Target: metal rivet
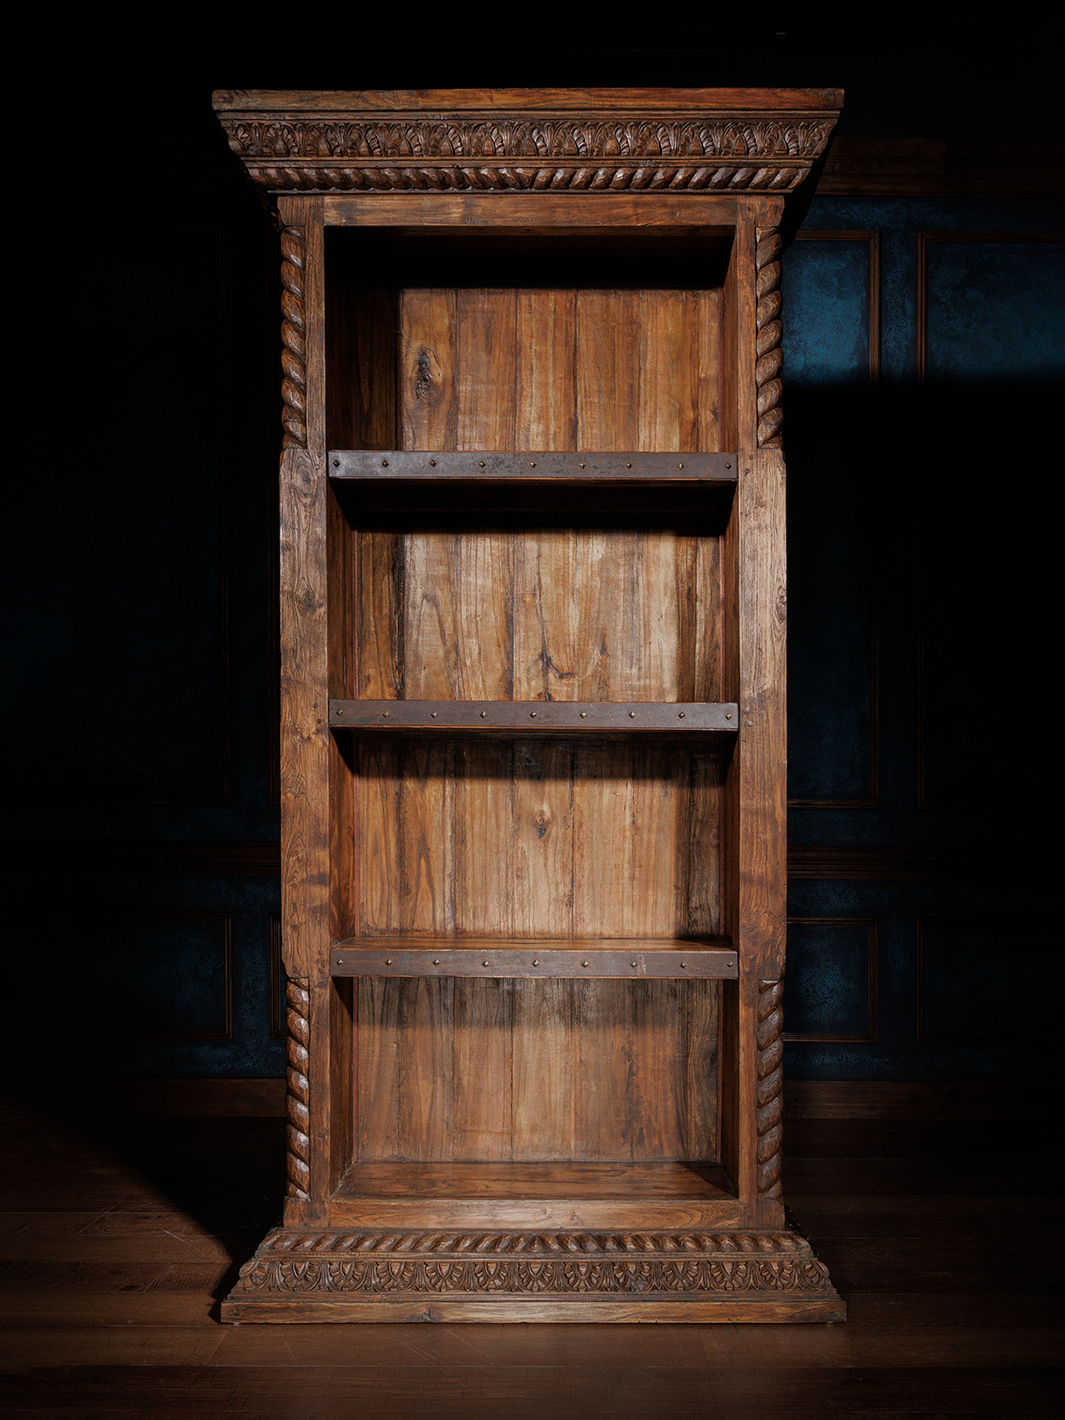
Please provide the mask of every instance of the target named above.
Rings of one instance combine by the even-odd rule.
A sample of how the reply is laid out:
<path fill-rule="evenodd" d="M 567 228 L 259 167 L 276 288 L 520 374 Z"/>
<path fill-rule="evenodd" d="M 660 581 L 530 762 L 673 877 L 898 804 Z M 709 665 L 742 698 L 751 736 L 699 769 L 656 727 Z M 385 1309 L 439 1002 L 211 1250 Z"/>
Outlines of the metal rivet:
<path fill-rule="evenodd" d="M 530 711 L 530 718 L 535 718 L 537 717 L 537 713 L 536 711 L 532 711 L 531 713 Z"/>
<path fill-rule="evenodd" d="M 440 963 L 440 959 L 436 958 L 434 958 L 432 964 L 436 965 Z"/>
<path fill-rule="evenodd" d="M 747 726 L 749 727 L 753 727 L 753 721 L 749 720 L 747 722 Z"/>
<path fill-rule="evenodd" d="M 437 718 L 438 716 L 438 712 L 433 711 L 435 712 L 431 712 L 431 717 L 433 718 Z"/>
<path fill-rule="evenodd" d="M 338 957 L 337 960 L 337 964 L 339 965 L 343 965 L 344 963 L 344 959 Z"/>
<path fill-rule="evenodd" d="M 338 459 L 334 459 L 333 464 L 334 468 L 340 468 L 340 462 Z"/>
<path fill-rule="evenodd" d="M 491 963 L 487 960 L 486 960 L 481 964 L 485 967 L 488 967 Z"/>
<path fill-rule="evenodd" d="M 486 468 L 486 464 L 483 460 L 479 462 L 479 466 L 482 468 Z"/>
<path fill-rule="evenodd" d="M 436 463 L 435 459 L 430 459 L 429 462 L 429 466 L 431 467 L 435 467 Z"/>
<path fill-rule="evenodd" d="M 538 959 L 534 959 L 532 963 L 533 967 L 538 967 L 540 963 Z"/>
<path fill-rule="evenodd" d="M 390 718 L 390 712 L 383 712 L 383 718 Z"/>
<path fill-rule="evenodd" d="M 486 718 L 488 713 L 485 709 L 480 712 L 481 718 Z"/>
<path fill-rule="evenodd" d="M 633 465 L 631 464 L 633 463 L 629 462 L 627 463 L 626 464 L 626 468 L 631 469 Z"/>
<path fill-rule="evenodd" d="M 731 719 L 732 717 L 732 712 L 725 712 L 725 718 L 727 719 Z"/>
<path fill-rule="evenodd" d="M 682 969 L 686 968 L 686 963 L 682 961 L 681 963 L 680 961 L 680 966 Z"/>
<path fill-rule="evenodd" d="M 529 465 L 532 469 L 536 467 L 536 465 L 535 461 L 531 461 Z"/>
<path fill-rule="evenodd" d="M 386 460 L 388 459 L 382 460 L 382 466 L 387 468 L 388 464 L 388 460 Z"/>
<path fill-rule="evenodd" d="M 586 466 L 587 465 L 583 462 L 579 462 L 579 467 L 583 470 Z"/>
<path fill-rule="evenodd" d="M 587 716 L 587 712 L 585 711 L 581 711 L 580 714 L 580 718 L 586 718 Z"/>
<path fill-rule="evenodd" d="M 393 959 L 389 958 L 385 959 L 385 965 L 390 965 L 393 963 Z"/>
<path fill-rule="evenodd" d="M 678 712 L 678 717 L 681 718 L 685 718 L 686 716 L 686 712 L 680 711 L 682 712 Z"/>
<path fill-rule="evenodd" d="M 629 713 L 629 717 L 632 718 L 636 718 L 636 712 L 634 711 L 630 711 Z"/>
<path fill-rule="evenodd" d="M 679 468 L 677 469 L 681 469 L 685 468 L 683 463 L 678 463 L 677 467 Z"/>
<path fill-rule="evenodd" d="M 589 962 L 585 960 L 585 961 L 582 962 L 582 967 L 586 968 L 589 966 Z"/>
<path fill-rule="evenodd" d="M 638 964 L 636 961 L 631 962 L 631 968 L 636 968 Z"/>

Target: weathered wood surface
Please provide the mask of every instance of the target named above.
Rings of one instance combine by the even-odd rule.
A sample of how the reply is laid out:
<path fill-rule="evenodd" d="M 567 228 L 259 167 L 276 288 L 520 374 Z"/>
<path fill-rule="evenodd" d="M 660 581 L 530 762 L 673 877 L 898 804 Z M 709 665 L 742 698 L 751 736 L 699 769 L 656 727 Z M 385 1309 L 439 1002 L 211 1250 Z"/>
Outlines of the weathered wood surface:
<path fill-rule="evenodd" d="M 615 87 L 549 88 L 475 88 L 363 90 L 217 89 L 212 96 L 214 108 L 221 113 L 230 110 L 253 111 L 345 112 L 362 110 L 437 111 L 449 109 L 474 111 L 513 108 L 562 111 L 585 108 L 638 107 L 649 112 L 708 109 L 785 111 L 838 109 L 843 103 L 843 90 L 828 88 L 668 88 Z"/>
<path fill-rule="evenodd" d="M 376 732 L 409 730 L 453 732 L 457 730 L 480 732 L 506 731 L 524 734 L 540 731 L 575 733 L 667 733 L 673 735 L 703 732 L 734 733 L 738 728 L 738 706 L 734 703 L 671 702 L 666 704 L 545 701 L 511 701 L 335 700 L 330 702 L 329 721 L 334 728 Z"/>
<path fill-rule="evenodd" d="M 615 939 L 549 939 L 512 941 L 488 938 L 482 940 L 435 938 L 428 941 L 402 937 L 380 939 L 350 938 L 333 946 L 331 968 L 335 976 L 393 976 L 554 978 L 691 979 L 725 979 L 738 975 L 738 954 L 727 944 L 677 940 Z"/>
<path fill-rule="evenodd" d="M 691 454 L 585 451 L 545 452 L 531 446 L 518 454 L 486 450 L 460 454 L 438 450 L 412 452 L 396 450 L 332 448 L 329 455 L 330 477 L 337 480 L 420 481 L 460 480 L 491 483 L 517 479 L 524 484 L 547 483 L 712 483 L 730 487 L 736 482 L 737 454 Z M 529 402 L 535 408 L 548 399 L 535 398 Z M 541 373 L 541 367 L 535 367 L 533 377 Z"/>
<path fill-rule="evenodd" d="M 650 737 L 606 741 L 536 740 L 487 737 L 448 739 L 363 736 L 359 741 L 361 937 L 401 936 L 715 938 L 721 934 L 719 880 L 723 765 L 712 747 L 679 745 Z"/>
<path fill-rule="evenodd" d="M 359 1160 L 613 1160 L 714 1159 L 716 1133 L 717 981 L 427 977 L 371 977 L 360 980 L 358 1062 Z"/>

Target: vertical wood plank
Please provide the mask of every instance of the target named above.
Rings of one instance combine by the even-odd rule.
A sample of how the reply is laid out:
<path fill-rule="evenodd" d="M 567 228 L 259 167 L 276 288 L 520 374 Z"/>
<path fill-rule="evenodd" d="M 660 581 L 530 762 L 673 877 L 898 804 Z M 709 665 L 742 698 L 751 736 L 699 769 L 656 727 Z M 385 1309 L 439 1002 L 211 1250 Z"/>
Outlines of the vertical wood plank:
<path fill-rule="evenodd" d="M 454 857 L 454 742 L 412 739 L 403 744 L 399 767 L 399 851 L 400 889 L 399 918 L 395 928 L 404 935 L 429 936 L 450 934 L 455 928 Z"/>
<path fill-rule="evenodd" d="M 580 290 L 576 299 L 577 447 L 592 450 L 629 450 L 636 449 L 638 386 L 637 364 L 639 293 L 630 291 Z"/>
<path fill-rule="evenodd" d="M 521 984 L 506 980 L 456 980 L 454 984 L 454 1095 L 452 1118 L 453 1158 L 468 1160 L 509 1160 L 515 1156 L 514 1095 L 516 1085 L 512 1054 L 521 1033 L 514 1025 L 514 990 Z"/>
<path fill-rule="evenodd" d="M 472 290 L 459 290 L 456 296 L 462 358 L 456 446 L 459 450 L 514 450 L 517 424 L 517 293 L 513 290 Z"/>
<path fill-rule="evenodd" d="M 405 541 L 403 535 L 392 530 L 361 529 L 358 534 L 358 602 L 357 631 L 359 696 L 368 699 L 404 698 L 404 587 L 406 580 L 404 564 Z"/>
<path fill-rule="evenodd" d="M 403 450 L 453 450 L 457 449 L 458 343 L 457 294 L 453 290 L 407 289 L 399 294 L 399 420 Z"/>
<path fill-rule="evenodd" d="M 719 983 L 714 981 L 696 981 L 687 984 L 681 1017 L 683 1040 L 683 1102 L 682 1135 L 679 1157 L 691 1160 L 717 1159 L 718 1107 Z"/>
<path fill-rule="evenodd" d="M 514 936 L 566 937 L 573 934 L 573 745 L 567 741 L 519 740 L 513 744 L 513 775 L 510 800 L 511 830 L 506 846 L 511 858 L 509 929 Z"/>
<path fill-rule="evenodd" d="M 576 1094 L 583 1082 L 575 1077 L 574 1044 L 574 982 L 567 980 L 514 980 L 513 985 L 513 1158 L 533 1160 L 558 1160 L 580 1157 L 576 1150 Z"/>
<path fill-rule="evenodd" d="M 538 529 L 512 534 L 514 578 L 513 621 L 513 698 L 517 700 L 579 700 L 578 637 L 583 634 L 578 626 L 576 593 L 579 577 L 585 574 L 582 555 L 584 539 L 571 530 Z"/>
<path fill-rule="evenodd" d="M 630 1085 L 631 1053 L 631 995 L 627 981 L 577 979 L 573 984 L 576 1069 L 574 1117 L 575 1158 L 626 1161 L 632 1158 L 632 1119 Z"/>
<path fill-rule="evenodd" d="M 714 937 L 722 934 L 721 896 L 722 884 L 721 861 L 721 828 L 723 808 L 723 770 L 721 752 L 697 748 L 691 753 L 690 766 L 687 844 L 689 857 L 686 918 L 680 929 L 693 935 Z"/>
<path fill-rule="evenodd" d="M 400 812 L 399 789 L 402 764 L 400 743 L 381 739 L 361 738 L 359 746 L 359 866 L 362 933 L 369 936 L 384 935 L 400 929 Z"/>
<path fill-rule="evenodd" d="M 722 301 L 720 289 L 708 289 L 694 293 L 698 300 L 698 313 L 693 368 L 696 384 L 695 399 L 697 411 L 696 441 L 692 447 L 698 452 L 720 452 L 726 447 L 721 440 L 722 369 L 721 338 Z"/>
<path fill-rule="evenodd" d="M 574 290 L 520 289 L 515 294 L 516 400 L 513 447 L 517 450 L 565 450 L 577 448 L 577 418 L 574 370 L 576 294 Z"/>
<path fill-rule="evenodd" d="M 399 1033 L 400 997 L 403 983 L 400 979 L 367 977 L 360 982 L 357 1005 L 357 1087 L 358 1149 L 360 1160 L 396 1159 L 401 1156 L 399 1105 L 400 1046 Z"/>
<path fill-rule="evenodd" d="M 514 748 L 512 740 L 484 740 L 459 741 L 456 746 L 456 802 L 458 807 L 456 837 L 456 931 L 461 935 L 509 936 L 514 872 L 511 851 L 515 831 L 511 806 Z"/>

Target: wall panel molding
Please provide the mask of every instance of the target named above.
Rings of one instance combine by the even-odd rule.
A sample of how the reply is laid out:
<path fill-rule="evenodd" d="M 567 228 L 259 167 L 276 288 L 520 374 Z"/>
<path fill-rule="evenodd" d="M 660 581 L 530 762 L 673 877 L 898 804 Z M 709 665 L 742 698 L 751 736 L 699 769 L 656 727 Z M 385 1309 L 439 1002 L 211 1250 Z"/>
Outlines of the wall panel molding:
<path fill-rule="evenodd" d="M 862 927 L 866 928 L 866 953 L 865 957 L 866 987 L 865 995 L 867 1019 L 866 1030 L 862 1032 L 800 1032 L 784 1030 L 782 1039 L 788 1043 L 876 1043 L 878 1036 L 878 920 L 874 917 L 828 916 L 804 917 L 788 916 L 788 926 L 839 926 Z M 788 1017 L 785 1004 L 785 1023 Z"/>

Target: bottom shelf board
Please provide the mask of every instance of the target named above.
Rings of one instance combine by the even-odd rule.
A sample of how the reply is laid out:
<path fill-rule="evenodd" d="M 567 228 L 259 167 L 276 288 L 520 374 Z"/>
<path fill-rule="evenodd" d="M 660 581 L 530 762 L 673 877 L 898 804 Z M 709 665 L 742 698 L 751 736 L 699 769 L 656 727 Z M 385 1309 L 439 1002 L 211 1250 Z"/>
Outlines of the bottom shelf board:
<path fill-rule="evenodd" d="M 724 1171 L 718 1163 L 673 1161 L 653 1162 L 492 1162 L 358 1162 L 347 1170 L 334 1195 L 334 1201 L 370 1199 L 527 1200 L 637 1200 L 702 1201 L 734 1198 Z"/>

